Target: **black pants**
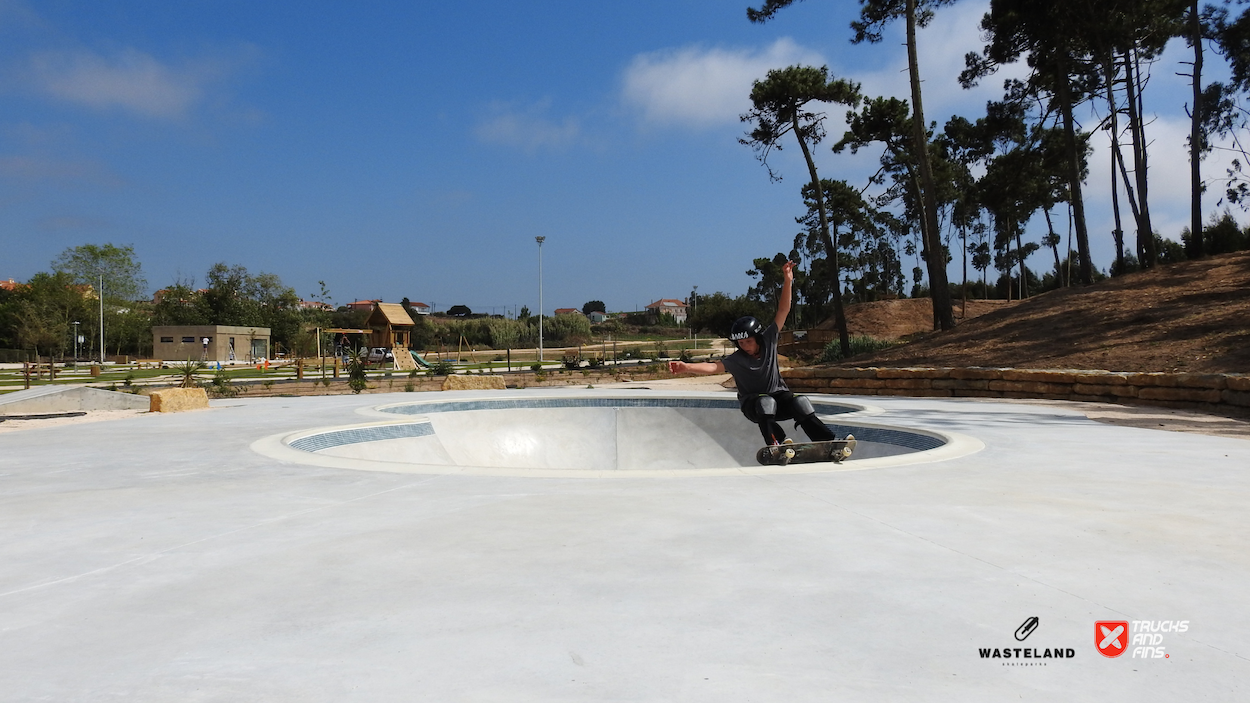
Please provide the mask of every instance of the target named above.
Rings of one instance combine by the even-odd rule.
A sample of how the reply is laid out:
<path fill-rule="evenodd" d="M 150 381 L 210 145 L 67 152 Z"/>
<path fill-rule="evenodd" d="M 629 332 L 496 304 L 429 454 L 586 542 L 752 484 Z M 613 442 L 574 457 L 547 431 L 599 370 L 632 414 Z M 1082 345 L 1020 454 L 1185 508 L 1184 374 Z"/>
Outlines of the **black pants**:
<path fill-rule="evenodd" d="M 761 433 L 766 445 L 783 442 L 787 435 L 777 421 L 794 419 L 796 428 L 800 426 L 811 441 L 830 441 L 835 439 L 834 434 L 816 416 L 808 400 L 787 390 L 747 398 L 742 401 L 741 410 L 749 420 L 759 425 Z"/>

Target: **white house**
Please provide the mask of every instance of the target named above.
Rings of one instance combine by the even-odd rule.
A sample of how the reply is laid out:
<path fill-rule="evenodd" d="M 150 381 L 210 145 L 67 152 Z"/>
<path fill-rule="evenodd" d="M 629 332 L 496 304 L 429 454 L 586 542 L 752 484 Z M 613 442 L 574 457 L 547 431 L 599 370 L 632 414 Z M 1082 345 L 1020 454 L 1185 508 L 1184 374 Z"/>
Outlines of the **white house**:
<path fill-rule="evenodd" d="M 672 315 L 678 324 L 684 324 L 687 318 L 687 305 L 685 301 L 673 299 L 662 299 L 645 306 L 650 316 L 658 320 L 660 315 L 666 313 Z"/>

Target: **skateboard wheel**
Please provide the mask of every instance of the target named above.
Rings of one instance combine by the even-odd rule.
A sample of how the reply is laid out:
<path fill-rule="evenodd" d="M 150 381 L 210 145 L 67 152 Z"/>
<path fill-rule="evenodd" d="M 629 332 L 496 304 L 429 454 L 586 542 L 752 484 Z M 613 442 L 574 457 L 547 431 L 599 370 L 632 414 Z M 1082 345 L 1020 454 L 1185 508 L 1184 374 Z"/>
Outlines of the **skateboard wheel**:
<path fill-rule="evenodd" d="M 793 449 L 787 448 L 784 453 L 787 459 L 793 459 L 795 456 L 795 452 Z"/>

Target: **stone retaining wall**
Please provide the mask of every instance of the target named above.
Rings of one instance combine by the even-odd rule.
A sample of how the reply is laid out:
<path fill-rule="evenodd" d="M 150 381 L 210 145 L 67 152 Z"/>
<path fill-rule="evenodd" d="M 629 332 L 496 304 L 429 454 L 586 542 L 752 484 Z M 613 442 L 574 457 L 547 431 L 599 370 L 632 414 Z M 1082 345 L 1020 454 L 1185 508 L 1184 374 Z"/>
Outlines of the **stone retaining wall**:
<path fill-rule="evenodd" d="M 937 397 L 975 397 L 1026 398 L 1142 404 L 1211 410 L 1236 408 L 1250 410 L 1250 374 L 1140 373 L 1071 370 L 1041 370 L 973 367 L 961 368 L 812 368 L 786 369 L 781 375 L 792 390 L 811 393 Z"/>

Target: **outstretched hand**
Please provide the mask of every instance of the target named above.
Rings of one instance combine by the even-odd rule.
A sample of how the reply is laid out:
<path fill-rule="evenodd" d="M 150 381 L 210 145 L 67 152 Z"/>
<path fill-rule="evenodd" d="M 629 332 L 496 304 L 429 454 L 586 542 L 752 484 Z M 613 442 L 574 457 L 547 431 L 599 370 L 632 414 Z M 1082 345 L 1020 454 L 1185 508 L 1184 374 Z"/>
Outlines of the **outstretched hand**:
<path fill-rule="evenodd" d="M 675 374 L 681 373 L 686 371 L 686 363 L 681 361 L 669 361 L 668 364 L 670 373 Z"/>
<path fill-rule="evenodd" d="M 788 283 L 793 281 L 794 276 L 793 271 L 796 264 L 795 262 L 787 260 L 782 266 L 783 281 Z"/>

